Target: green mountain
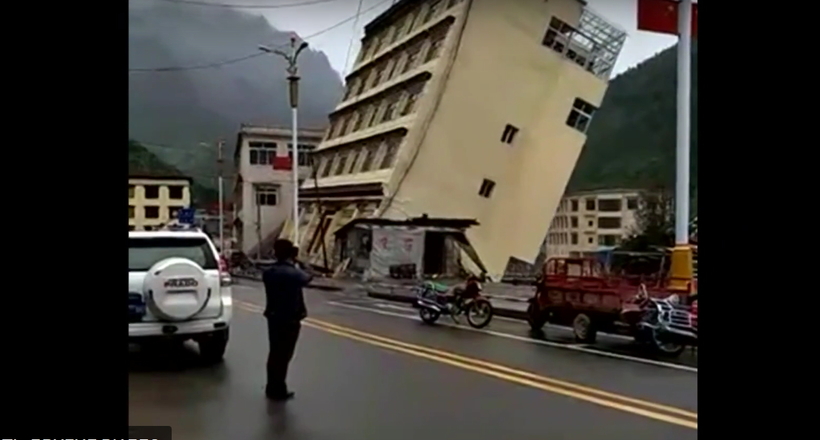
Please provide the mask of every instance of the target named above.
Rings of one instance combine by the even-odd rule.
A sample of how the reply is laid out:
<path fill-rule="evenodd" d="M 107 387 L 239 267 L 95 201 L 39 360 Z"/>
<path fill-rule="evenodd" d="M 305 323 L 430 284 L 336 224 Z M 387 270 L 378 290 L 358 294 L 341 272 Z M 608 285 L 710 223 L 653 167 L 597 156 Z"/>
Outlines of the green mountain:
<path fill-rule="evenodd" d="M 225 157 L 232 161 L 235 137 L 241 123 L 272 125 L 289 125 L 291 115 L 288 100 L 286 61 L 279 56 L 262 54 L 257 48 L 261 44 L 273 46 L 289 43 L 290 33 L 273 29 L 262 16 L 227 8 L 204 7 L 182 3 L 136 0 L 130 0 L 128 22 L 129 92 L 129 138 L 136 140 L 165 162 L 178 168 L 201 184 L 216 188 L 216 142 L 219 137 L 226 141 Z M 309 49 L 300 54 L 299 63 L 301 82 L 300 123 L 305 126 L 324 126 L 343 89 L 341 79 L 322 52 Z M 219 61 L 260 54 L 244 61 L 205 68 L 164 71 L 139 71 L 145 69 L 173 67 L 207 66 Z"/>
<path fill-rule="evenodd" d="M 128 145 L 129 175 L 168 177 L 173 176 L 184 176 L 185 174 L 175 167 L 165 162 L 137 141 L 129 140 Z M 218 195 L 217 191 L 209 187 L 203 185 L 194 180 L 191 188 L 192 202 L 193 206 L 199 206 L 218 199 Z"/>
<path fill-rule="evenodd" d="M 589 130 L 588 138 L 568 186 L 568 191 L 584 190 L 610 187 L 631 187 L 640 188 L 661 186 L 674 189 L 676 126 L 676 45 L 645 61 L 615 78 L 611 82 L 600 109 L 595 115 Z M 697 42 L 693 42 L 692 51 L 692 105 L 691 148 L 691 175 L 692 193 L 694 197 L 693 211 L 696 207 L 698 142 L 697 129 L 698 102 Z"/>

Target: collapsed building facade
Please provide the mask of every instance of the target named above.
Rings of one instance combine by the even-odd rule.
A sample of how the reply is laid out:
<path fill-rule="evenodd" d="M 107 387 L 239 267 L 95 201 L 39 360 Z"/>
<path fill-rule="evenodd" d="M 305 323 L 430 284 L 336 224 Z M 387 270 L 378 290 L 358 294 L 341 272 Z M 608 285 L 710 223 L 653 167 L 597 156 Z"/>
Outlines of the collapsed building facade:
<path fill-rule="evenodd" d="M 491 277 L 500 277 L 511 258 L 533 262 L 586 139 L 586 131 L 606 91 L 608 80 L 627 34 L 589 10 L 583 0 L 527 0 L 400 0 L 366 26 L 362 46 L 346 84 L 345 96 L 329 116 L 329 128 L 312 156 L 313 174 L 300 187 L 299 237 L 294 237 L 292 225 L 285 225 L 284 234 L 298 243 L 302 259 L 321 266 L 329 264 L 328 256 L 338 252 L 334 232 L 355 218 L 406 219 L 416 217 L 477 219 L 479 225 L 465 232 Z"/>

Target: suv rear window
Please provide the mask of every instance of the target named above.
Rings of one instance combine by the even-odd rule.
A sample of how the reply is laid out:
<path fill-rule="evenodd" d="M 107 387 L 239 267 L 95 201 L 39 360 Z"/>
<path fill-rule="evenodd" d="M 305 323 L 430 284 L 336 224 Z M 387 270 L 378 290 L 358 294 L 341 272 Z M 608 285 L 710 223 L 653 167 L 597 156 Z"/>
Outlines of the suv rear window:
<path fill-rule="evenodd" d="M 186 258 L 199 264 L 203 269 L 210 270 L 218 269 L 218 264 L 209 244 L 204 238 L 129 238 L 129 271 L 146 271 L 156 263 L 167 258 L 174 257 Z"/>

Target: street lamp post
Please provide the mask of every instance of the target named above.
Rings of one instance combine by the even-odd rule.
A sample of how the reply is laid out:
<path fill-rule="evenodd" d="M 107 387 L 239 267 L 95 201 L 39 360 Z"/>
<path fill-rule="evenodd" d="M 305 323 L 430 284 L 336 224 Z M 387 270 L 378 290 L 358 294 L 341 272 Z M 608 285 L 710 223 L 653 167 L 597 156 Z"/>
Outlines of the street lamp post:
<path fill-rule="evenodd" d="M 302 51 L 308 47 L 308 43 L 303 41 L 298 44 L 295 36 L 290 39 L 289 52 L 264 46 L 259 46 L 259 49 L 265 52 L 279 55 L 286 59 L 288 64 L 286 70 L 288 74 L 289 90 L 289 99 L 292 112 L 292 162 L 293 198 L 293 218 L 294 242 L 298 247 L 299 241 L 299 205 L 298 201 L 299 181 L 298 122 L 298 82 L 300 78 L 298 74 L 297 58 Z"/>

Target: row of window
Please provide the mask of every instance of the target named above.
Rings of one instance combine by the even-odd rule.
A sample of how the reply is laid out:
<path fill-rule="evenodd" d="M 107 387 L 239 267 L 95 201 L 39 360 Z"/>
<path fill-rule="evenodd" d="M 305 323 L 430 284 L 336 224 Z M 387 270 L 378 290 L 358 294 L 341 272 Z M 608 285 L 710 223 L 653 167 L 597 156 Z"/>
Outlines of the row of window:
<path fill-rule="evenodd" d="M 576 216 L 569 217 L 563 216 L 555 216 L 551 224 L 551 228 L 558 229 L 578 228 L 579 222 Z M 597 228 L 602 229 L 618 229 L 622 227 L 622 217 L 597 217 Z M 595 220 L 591 219 L 587 219 L 587 227 L 595 227 Z"/>
<path fill-rule="evenodd" d="M 622 199 L 603 199 L 587 198 L 584 200 L 585 204 L 585 211 L 594 211 L 605 212 L 621 212 L 623 205 Z M 579 199 L 565 200 L 560 203 L 558 212 L 564 212 L 568 211 L 575 212 L 579 211 Z M 636 210 L 638 207 L 638 197 L 626 197 L 626 204 L 627 210 Z"/>
<path fill-rule="evenodd" d="M 372 171 L 376 169 L 386 169 L 392 167 L 404 135 L 391 134 L 382 138 L 373 140 L 367 140 L 361 143 L 333 150 L 326 153 L 316 153 L 320 156 L 318 160 L 319 165 L 317 173 L 319 178 Z"/>
<path fill-rule="evenodd" d="M 340 115 L 332 121 L 328 130 L 327 139 L 337 138 L 387 122 L 411 114 L 416 109 L 416 105 L 424 89 L 427 80 L 425 75 L 425 79 L 410 83 L 405 87 L 389 92 L 382 97 L 370 103 L 366 103 Z"/>
<path fill-rule="evenodd" d="M 167 218 L 172 219 L 177 217 L 179 212 L 184 207 L 180 206 L 172 206 L 168 207 L 160 206 L 144 206 L 138 207 L 129 205 L 129 219 L 135 218 L 138 210 L 143 209 L 143 218 L 148 219 L 157 219 L 161 218 L 161 214 L 164 210 L 167 214 Z"/>
<path fill-rule="evenodd" d="M 579 245 L 579 238 L 578 233 L 574 232 L 569 234 L 565 233 L 552 233 L 548 234 L 547 241 L 547 245 L 565 245 L 569 244 L 574 245 Z M 597 236 L 598 245 L 603 246 L 616 246 L 620 244 L 622 240 L 621 235 L 607 234 L 601 234 Z M 590 235 L 586 237 L 587 244 L 595 244 L 595 236 Z"/>
<path fill-rule="evenodd" d="M 262 165 L 269 166 L 273 165 L 274 159 L 277 155 L 278 147 L 277 143 L 273 142 L 249 142 L 249 161 L 251 165 Z M 306 166 L 309 164 L 307 154 L 315 149 L 315 145 L 302 144 L 298 145 L 299 156 L 298 160 L 300 166 Z M 293 153 L 293 147 L 292 143 L 287 143 L 288 153 L 288 157 L 292 159 Z"/>
<path fill-rule="evenodd" d="M 384 49 L 391 46 L 403 38 L 432 20 L 445 10 L 453 7 L 462 1 L 460 0 L 432 0 L 416 9 L 408 12 L 398 17 L 391 26 L 364 41 L 361 48 L 357 59 L 356 64 L 371 60 Z"/>
<path fill-rule="evenodd" d="M 168 196 L 169 199 L 179 200 L 183 200 L 185 186 L 181 185 L 140 185 L 143 187 L 144 199 L 159 199 L 160 195 L 160 188 L 167 188 Z M 129 185 L 129 199 L 135 198 L 136 185 Z"/>
<path fill-rule="evenodd" d="M 347 87 L 342 102 L 346 101 L 360 95 L 437 58 L 441 53 L 445 39 L 451 23 L 447 22 L 433 28 L 426 36 L 422 35 L 408 43 L 403 49 L 388 56 L 374 65 L 354 74 L 347 83 Z"/>

